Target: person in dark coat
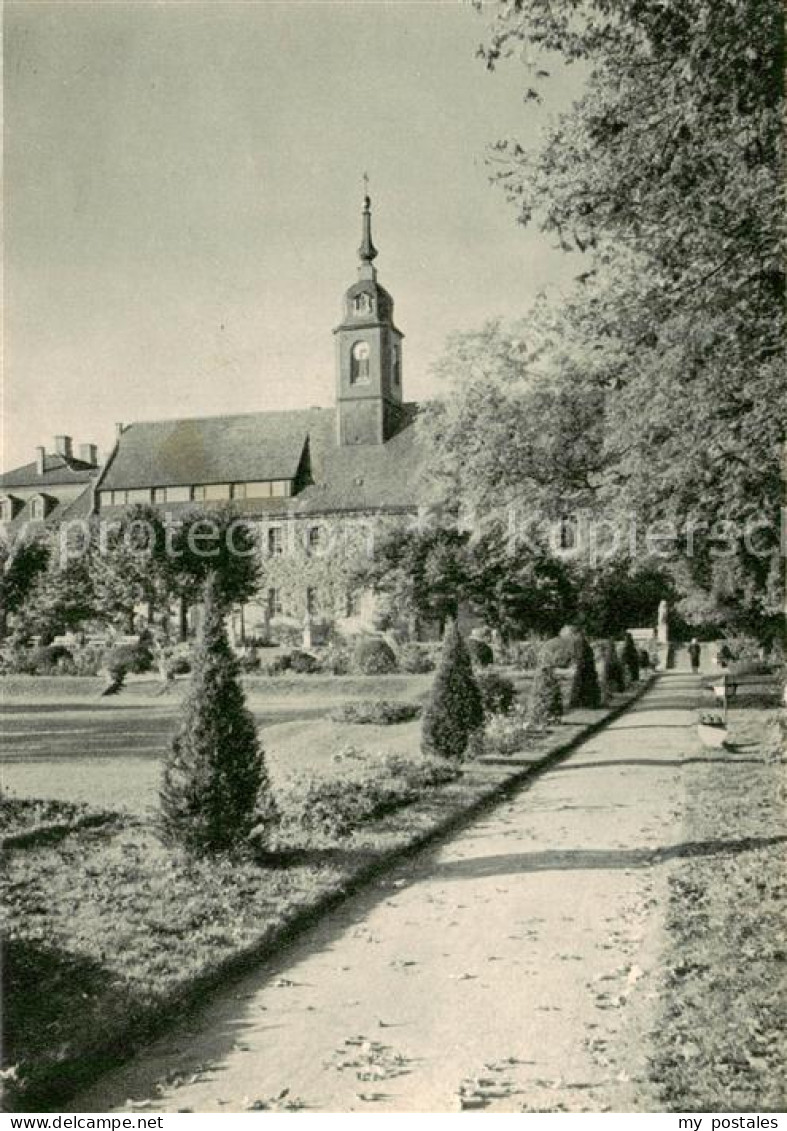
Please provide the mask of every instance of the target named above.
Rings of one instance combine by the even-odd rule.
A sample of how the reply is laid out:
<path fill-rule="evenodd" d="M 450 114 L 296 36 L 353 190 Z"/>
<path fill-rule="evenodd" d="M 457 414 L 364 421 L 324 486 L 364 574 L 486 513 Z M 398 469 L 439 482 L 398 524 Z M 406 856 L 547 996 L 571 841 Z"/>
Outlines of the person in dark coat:
<path fill-rule="evenodd" d="M 693 638 L 690 643 L 688 649 L 692 672 L 696 674 L 699 672 L 701 653 L 701 647 L 696 638 Z"/>

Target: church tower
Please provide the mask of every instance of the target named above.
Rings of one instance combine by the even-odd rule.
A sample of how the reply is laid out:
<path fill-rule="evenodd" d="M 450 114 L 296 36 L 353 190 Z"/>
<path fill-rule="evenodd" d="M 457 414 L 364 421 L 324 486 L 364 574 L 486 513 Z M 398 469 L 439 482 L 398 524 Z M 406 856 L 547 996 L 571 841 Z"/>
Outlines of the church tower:
<path fill-rule="evenodd" d="M 339 446 L 384 444 L 398 429 L 401 415 L 402 395 L 402 334 L 393 323 L 393 299 L 378 282 L 374 261 L 378 253 L 373 244 L 371 233 L 371 200 L 366 194 L 362 214 L 362 241 L 359 250 L 358 280 L 345 293 L 342 323 L 335 329 L 337 349 L 337 420 Z"/>

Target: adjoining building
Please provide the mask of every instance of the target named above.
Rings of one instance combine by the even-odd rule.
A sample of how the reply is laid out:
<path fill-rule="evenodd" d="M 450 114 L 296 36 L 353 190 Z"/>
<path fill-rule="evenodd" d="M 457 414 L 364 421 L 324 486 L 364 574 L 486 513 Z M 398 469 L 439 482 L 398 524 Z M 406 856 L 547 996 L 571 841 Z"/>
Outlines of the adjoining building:
<path fill-rule="evenodd" d="M 94 488 L 100 473 L 98 450 L 94 443 L 80 444 L 78 457 L 74 454 L 72 436 L 60 435 L 54 438 L 54 452 L 48 452 L 44 446 L 37 447 L 35 461 L 6 472 L 0 476 L 0 531 L 7 536 L 12 536 L 23 530 L 35 530 L 58 525 L 63 521 L 88 517 L 94 511 Z"/>

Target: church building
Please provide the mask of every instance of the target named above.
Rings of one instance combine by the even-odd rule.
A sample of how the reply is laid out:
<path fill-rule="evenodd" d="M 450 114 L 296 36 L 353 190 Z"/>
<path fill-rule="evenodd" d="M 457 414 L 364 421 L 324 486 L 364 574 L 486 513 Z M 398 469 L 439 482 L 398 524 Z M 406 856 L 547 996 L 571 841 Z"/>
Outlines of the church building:
<path fill-rule="evenodd" d="M 176 521 L 179 513 L 228 504 L 258 530 L 263 559 L 263 589 L 253 606 L 244 610 L 243 633 L 252 635 L 282 620 L 301 625 L 305 617 L 332 623 L 366 617 L 362 598 L 347 587 L 344 575 L 356 554 L 372 552 L 372 541 L 387 527 L 417 514 L 421 492 L 415 422 L 418 406 L 403 399 L 403 335 L 394 322 L 394 300 L 378 281 L 371 227 L 370 197 L 364 200 L 357 280 L 345 291 L 341 321 L 335 329 L 336 387 L 334 407 L 133 423 L 119 426 L 115 445 L 95 486 L 95 508 L 103 519 L 119 515 L 132 504 L 155 505 Z"/>

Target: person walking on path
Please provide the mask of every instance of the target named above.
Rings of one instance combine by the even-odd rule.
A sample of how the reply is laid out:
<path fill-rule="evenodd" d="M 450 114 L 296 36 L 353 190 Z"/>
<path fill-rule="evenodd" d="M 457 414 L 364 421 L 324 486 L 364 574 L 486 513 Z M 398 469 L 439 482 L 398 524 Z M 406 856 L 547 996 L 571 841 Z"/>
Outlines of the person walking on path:
<path fill-rule="evenodd" d="M 695 674 L 699 673 L 701 654 L 701 647 L 696 638 L 692 638 L 688 649 L 692 672 Z"/>

